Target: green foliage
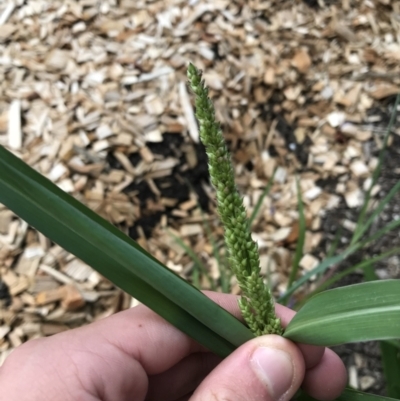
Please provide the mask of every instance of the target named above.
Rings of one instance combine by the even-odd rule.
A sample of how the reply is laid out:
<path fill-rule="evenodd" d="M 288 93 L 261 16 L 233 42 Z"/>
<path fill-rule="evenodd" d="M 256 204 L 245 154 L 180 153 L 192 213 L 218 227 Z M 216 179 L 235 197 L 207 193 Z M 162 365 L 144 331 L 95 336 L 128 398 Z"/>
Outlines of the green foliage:
<path fill-rule="evenodd" d="M 366 223 L 365 220 L 367 215 L 369 204 L 371 198 L 372 190 L 376 184 L 380 174 L 388 142 L 389 137 L 392 129 L 396 121 L 397 117 L 397 108 L 400 103 L 400 92 L 396 98 L 390 120 L 386 130 L 383 142 L 383 145 L 379 154 L 379 158 L 377 166 L 374 170 L 371 183 L 366 194 L 364 203 L 360 212 L 355 230 L 351 241 L 351 245 L 357 242 L 368 229 L 379 212 L 375 210 L 370 217 Z M 388 195 L 386 201 L 381 202 L 377 209 L 382 210 L 389 200 L 394 195 Z M 397 189 L 395 192 L 399 191 Z"/>
<path fill-rule="evenodd" d="M 344 343 L 375 340 L 380 339 L 395 339 L 400 338 L 400 280 L 380 280 L 338 288 L 320 293 L 310 299 L 300 310 L 291 321 L 286 329 L 284 336 L 295 341 L 317 345 L 336 345 Z"/>
<path fill-rule="evenodd" d="M 385 341 L 381 341 L 380 345 L 382 360 L 383 369 L 386 381 L 387 395 L 394 398 L 400 399 L 400 380 L 399 382 L 400 374 L 400 352 L 399 345 L 393 344 L 389 342 Z"/>
<path fill-rule="evenodd" d="M 237 347 L 254 337 L 250 330 L 196 289 L 164 266 L 131 239 L 0 146 L 0 201 L 45 235 L 87 263 L 118 286 L 148 306 L 172 324 L 218 355 L 226 356 Z M 370 282 L 323 292 L 309 299 L 288 326 L 284 336 L 289 339 L 316 345 L 328 345 L 359 341 L 384 340 L 382 350 L 390 395 L 399 397 L 399 388 L 394 383 L 398 382 L 400 325 L 400 279 Z M 253 295 L 266 288 L 256 288 L 260 282 L 259 265 L 251 264 L 258 260 L 257 247 L 249 243 L 249 224 L 231 175 L 232 180 L 216 182 L 218 200 L 225 212 L 223 222 L 228 240 L 237 254 L 233 259 L 235 270 L 243 269 L 242 275 L 247 280 L 243 287 L 247 294 Z M 400 225 L 400 221 L 393 221 L 367 238 L 363 238 L 369 227 L 373 213 L 367 218 L 367 206 L 363 218 L 359 220 L 364 228 L 359 230 L 352 244 L 341 254 L 327 258 L 316 268 L 295 282 L 285 295 L 290 295 L 310 277 L 343 260 L 351 254 Z M 196 103 L 201 129 L 222 135 L 214 117 L 214 110 L 197 70 L 190 66 L 194 89 L 198 97 Z M 218 171 L 213 180 L 222 172 L 232 172 L 227 165 L 230 161 L 224 142 L 211 140 L 218 150 L 210 159 L 210 165 L 223 162 L 226 168 Z M 389 398 L 366 394 L 358 391 L 346 389 L 338 401 L 389 401 Z M 306 401 L 312 399 L 301 391 L 297 399 Z M 364 263 L 372 278 L 371 261 Z M 248 230 L 245 234 L 235 232 L 237 227 Z M 245 304 L 241 303 L 242 309 L 246 312 Z M 235 214 L 228 217 L 233 208 Z M 271 297 L 268 307 L 273 306 Z"/>
<path fill-rule="evenodd" d="M 253 210 L 249 219 L 249 225 L 251 226 L 258 214 L 265 198 L 268 194 L 273 184 L 274 179 L 276 171 L 276 169 L 275 169 L 267 184 L 257 202 Z"/>
<path fill-rule="evenodd" d="M 386 130 L 382 147 L 379 154 L 379 161 L 373 173 L 372 181 L 367 192 L 360 212 L 357 221 L 356 227 L 351 240 L 349 246 L 338 254 L 333 255 L 337 248 L 338 235 L 332 245 L 327 257 L 323 260 L 313 269 L 292 283 L 291 280 L 287 290 L 277 301 L 285 303 L 291 295 L 304 285 L 313 275 L 321 275 L 329 268 L 334 265 L 338 265 L 345 260 L 351 255 L 364 248 L 372 242 L 379 239 L 389 232 L 400 226 L 400 219 L 392 221 L 368 237 L 365 236 L 367 232 L 388 203 L 389 203 L 400 190 L 400 183 L 399 181 L 368 215 L 368 208 L 370 204 L 372 189 L 376 185 L 382 166 L 390 133 L 396 120 L 397 112 L 397 108 L 400 103 L 400 93 L 396 99 L 390 121 Z M 347 269 L 343 272 L 335 275 L 326 282 L 321 284 L 313 293 L 316 293 L 332 284 L 358 268 L 364 269 L 367 276 L 373 267 L 372 263 L 399 252 L 397 248 L 393 248 L 367 261 L 363 261 L 356 266 Z"/>
<path fill-rule="evenodd" d="M 292 284 L 297 274 L 298 269 L 300 261 L 303 255 L 303 250 L 305 242 L 306 228 L 306 221 L 304 211 L 304 206 L 302 201 L 300 184 L 298 176 L 296 178 L 297 194 L 298 201 L 299 219 L 299 233 L 298 240 L 296 245 L 296 249 L 291 271 L 289 278 L 288 287 Z"/>
<path fill-rule="evenodd" d="M 144 250 L 134 241 L 108 222 L 59 188 L 5 149 L 0 146 L 0 201 L 31 225 L 58 244 L 84 261 L 119 287 L 143 303 L 184 332 L 221 356 L 226 356 L 238 346 L 253 337 L 252 333 L 239 321 L 173 272 Z"/>
<path fill-rule="evenodd" d="M 395 399 L 382 396 L 368 394 L 354 389 L 346 388 L 342 394 L 335 401 L 393 401 Z M 295 397 L 295 401 L 317 401 L 308 395 L 302 391 Z"/>
<path fill-rule="evenodd" d="M 176 242 L 190 257 L 193 261 L 195 266 L 194 265 L 195 270 L 196 270 L 202 273 L 207 279 L 210 285 L 210 289 L 214 291 L 217 289 L 214 282 L 209 273 L 206 267 L 192 249 L 179 237 L 170 231 L 167 232 L 173 237 Z M 195 286 L 201 290 L 200 286 L 199 281 Z"/>

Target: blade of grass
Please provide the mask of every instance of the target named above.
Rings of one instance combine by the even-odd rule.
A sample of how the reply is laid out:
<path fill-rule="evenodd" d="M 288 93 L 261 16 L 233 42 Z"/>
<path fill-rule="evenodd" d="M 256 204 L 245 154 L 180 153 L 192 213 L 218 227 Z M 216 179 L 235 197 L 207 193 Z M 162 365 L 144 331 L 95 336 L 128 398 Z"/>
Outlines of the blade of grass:
<path fill-rule="evenodd" d="M 220 275 L 221 286 L 222 292 L 226 293 L 230 293 L 230 286 L 231 270 L 228 266 L 228 261 L 222 259 L 220 255 L 220 251 L 221 247 L 217 243 L 210 226 L 204 214 L 204 212 L 199 202 L 197 196 L 196 199 L 197 206 L 202 216 L 203 223 L 204 229 L 205 227 L 207 237 L 212 247 L 213 256 L 216 259 Z M 195 193 L 194 189 L 189 180 L 184 180 L 192 192 Z"/>
<path fill-rule="evenodd" d="M 400 340 L 384 340 L 386 341 L 382 341 L 389 344 L 396 348 L 400 351 Z"/>
<path fill-rule="evenodd" d="M 400 219 L 391 222 L 368 238 L 358 243 L 348 247 L 347 249 L 340 254 L 330 258 L 326 258 L 313 269 L 305 274 L 300 278 L 292 284 L 292 286 L 288 288 L 284 294 L 278 298 L 277 302 L 281 303 L 285 302 L 285 300 L 310 279 L 313 275 L 320 274 L 324 272 L 330 267 L 334 264 L 340 263 L 353 253 L 367 245 L 371 242 L 379 238 L 380 238 L 388 232 L 400 226 Z"/>
<path fill-rule="evenodd" d="M 355 252 L 360 246 L 355 246 L 348 249 L 341 254 L 335 256 L 330 258 L 325 259 L 314 268 L 305 274 L 292 284 L 291 288 L 288 288 L 284 294 L 278 298 L 277 302 L 282 303 L 287 301 L 288 297 L 292 294 L 309 280 L 312 276 L 323 272 L 333 265 L 339 263 L 345 259 L 351 254 Z"/>
<path fill-rule="evenodd" d="M 358 228 L 358 233 L 356 239 L 357 240 L 362 237 L 365 232 L 367 231 L 378 215 L 382 212 L 384 208 L 393 198 L 398 192 L 400 189 L 400 181 L 395 184 L 395 185 L 389 192 L 379 203 L 377 207 L 376 207 L 371 215 L 363 225 L 359 230 Z"/>
<path fill-rule="evenodd" d="M 210 289 L 213 291 L 216 291 L 216 287 L 214 281 L 211 277 L 206 266 L 204 265 L 200 259 L 196 254 L 181 238 L 177 236 L 169 230 L 166 231 L 173 237 L 175 241 L 188 255 L 193 261 L 195 263 L 195 267 L 206 277 L 210 285 Z"/>
<path fill-rule="evenodd" d="M 223 293 L 230 293 L 231 291 L 231 283 L 232 273 L 229 267 L 225 267 L 225 266 L 229 266 L 229 262 L 225 256 L 224 254 L 223 257 L 220 259 L 221 261 L 219 265 L 220 277 L 221 289 Z"/>
<path fill-rule="evenodd" d="M 396 219 L 398 220 L 394 220 L 376 232 L 371 236 L 364 240 L 360 243 L 358 243 L 357 248 L 358 249 L 362 248 L 369 244 L 371 242 L 382 237 L 382 236 L 400 226 L 400 219 Z"/>
<path fill-rule="evenodd" d="M 330 245 L 328 250 L 326 254 L 326 258 L 330 258 L 334 256 L 340 241 L 341 236 L 343 227 L 341 226 L 339 226 L 338 230 L 337 230 L 333 241 Z M 318 280 L 322 277 L 324 273 L 323 272 L 316 274 L 316 279 Z M 296 308 L 297 306 L 299 304 L 296 304 Z"/>
<path fill-rule="evenodd" d="M 395 102 L 389 123 L 386 130 L 384 137 L 383 145 L 379 153 L 378 163 L 373 173 L 371 183 L 366 194 L 364 202 L 357 221 L 356 228 L 350 243 L 350 246 L 358 242 L 362 235 L 367 229 L 364 224 L 369 202 L 371 198 L 372 189 L 375 186 L 381 171 L 383 161 L 387 146 L 389 136 L 392 129 L 396 121 L 397 115 L 397 108 L 400 103 L 400 92 L 396 98 Z"/>
<path fill-rule="evenodd" d="M 366 393 L 356 390 L 350 388 L 346 388 L 343 392 L 335 401 L 396 401 L 395 399 L 378 395 Z M 297 396 L 296 394 L 295 400 L 300 401 L 317 401 L 302 390 Z"/>
<path fill-rule="evenodd" d="M 343 228 L 342 226 L 339 226 L 339 228 L 335 235 L 335 237 L 328 250 L 326 257 L 328 258 L 333 257 L 333 256 L 335 253 L 339 244 Z"/>
<path fill-rule="evenodd" d="M 363 261 L 349 268 L 348 268 L 341 272 L 336 273 L 333 277 L 327 280 L 316 288 L 314 291 L 307 295 L 306 299 L 303 300 L 298 306 L 300 307 L 310 298 L 320 292 L 328 288 L 335 283 L 347 275 L 355 271 L 367 268 L 371 263 L 375 263 L 386 258 L 395 254 L 400 254 L 400 247 L 397 247 L 376 256 L 371 259 Z"/>
<path fill-rule="evenodd" d="M 386 383 L 386 387 L 388 396 L 400 399 L 400 384 L 399 380 L 400 374 L 400 350 L 393 344 L 386 341 L 380 341 L 381 359 Z M 364 271 L 364 277 L 366 281 L 370 281 L 377 280 L 378 278 L 372 263 L 369 263 Z"/>
<path fill-rule="evenodd" d="M 194 265 L 194 269 L 191 275 L 191 279 L 192 283 L 197 289 L 201 289 L 200 276 L 200 269 L 197 268 L 196 269 Z M 194 262 L 193 262 L 194 264 L 196 263 Z"/>
<path fill-rule="evenodd" d="M 308 344 L 330 346 L 352 342 L 392 339 L 400 339 L 400 280 L 380 280 L 338 288 L 320 293 L 310 299 L 294 317 L 287 327 L 284 336 L 294 341 Z"/>
<path fill-rule="evenodd" d="M 229 261 L 223 260 L 220 255 L 220 251 L 221 247 L 217 243 L 213 234 L 212 233 L 211 228 L 204 215 L 204 212 L 200 209 L 202 214 L 203 222 L 209 242 L 211 243 L 213 255 L 217 262 L 218 267 L 220 275 L 221 286 L 222 292 L 226 293 L 230 293 L 230 285 L 231 271 L 228 266 Z"/>
<path fill-rule="evenodd" d="M 400 349 L 394 345 L 388 342 L 381 341 L 380 344 L 381 353 L 383 369 L 386 382 L 387 393 L 389 397 L 400 399 L 400 380 L 399 382 L 400 374 Z"/>
<path fill-rule="evenodd" d="M 304 212 L 304 206 L 302 201 L 300 184 L 297 176 L 296 178 L 297 196 L 298 200 L 299 218 L 299 234 L 296 246 L 295 256 L 294 257 L 290 274 L 288 282 L 288 287 L 290 287 L 296 278 L 300 261 L 303 255 L 303 251 L 304 247 L 306 231 L 306 222 Z"/>
<path fill-rule="evenodd" d="M 356 390 L 347 388 L 336 400 L 339 401 L 394 401 L 394 399 L 388 397 L 372 394 L 366 393 Z"/>
<path fill-rule="evenodd" d="M 4 148 L 0 146 L 0 201 L 27 222 L 64 248 L 84 261 L 122 289 L 148 306 L 165 319 L 206 347 L 221 356 L 226 356 L 242 343 L 253 338 L 253 334 L 233 316 L 213 302 L 198 290 L 163 265 L 131 239 L 115 227 L 59 188 Z"/>
<path fill-rule="evenodd" d="M 379 230 L 373 235 L 362 242 L 349 247 L 344 251 L 340 254 L 330 258 L 326 258 L 313 269 L 308 272 L 292 284 L 292 286 L 287 289 L 285 293 L 278 298 L 277 302 L 282 303 L 291 295 L 298 289 L 308 281 L 313 275 L 320 274 L 324 272 L 333 265 L 341 262 L 349 256 L 369 243 L 381 237 L 388 232 L 400 226 L 400 219 L 392 222 L 388 224 L 383 228 Z"/>
<path fill-rule="evenodd" d="M 254 208 L 249 219 L 249 225 L 251 228 L 251 226 L 258 214 L 264 200 L 264 199 L 268 194 L 273 184 L 273 182 L 277 169 L 275 168 L 273 173 L 268 182 L 266 186 L 258 200 L 255 207 Z"/>

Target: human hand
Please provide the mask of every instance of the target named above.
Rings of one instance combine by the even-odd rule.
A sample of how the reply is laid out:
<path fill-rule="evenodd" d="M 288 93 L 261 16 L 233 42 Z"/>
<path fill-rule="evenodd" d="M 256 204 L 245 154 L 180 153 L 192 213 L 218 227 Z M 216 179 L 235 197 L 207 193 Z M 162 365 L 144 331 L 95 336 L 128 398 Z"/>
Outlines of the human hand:
<path fill-rule="evenodd" d="M 138 306 L 89 325 L 46 338 L 29 341 L 15 350 L 0 369 L 0 401 L 140 401 L 144 400 L 183 401 L 219 400 L 240 401 L 285 401 L 290 400 L 300 386 L 311 396 L 323 401 L 334 400 L 345 387 L 347 377 L 344 365 L 336 354 L 331 350 L 309 345 L 298 345 L 281 337 L 273 335 L 258 337 L 244 344 L 224 360 L 211 353 L 144 306 Z M 240 314 L 235 296 L 208 292 L 207 295 L 238 318 Z M 295 313 L 287 308 L 277 305 L 277 313 L 285 327 Z"/>

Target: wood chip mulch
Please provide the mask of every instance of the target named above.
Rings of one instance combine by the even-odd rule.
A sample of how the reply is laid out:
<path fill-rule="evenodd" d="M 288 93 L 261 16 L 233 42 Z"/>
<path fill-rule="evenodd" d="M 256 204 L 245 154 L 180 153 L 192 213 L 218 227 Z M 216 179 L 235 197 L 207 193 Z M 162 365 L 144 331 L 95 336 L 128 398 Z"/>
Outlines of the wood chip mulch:
<path fill-rule="evenodd" d="M 300 275 L 314 267 L 319 260 L 314 251 L 324 238 L 321 221 L 343 201 L 348 209 L 358 209 L 377 162 L 376 152 L 367 152 L 368 144 L 374 143 L 379 149 L 387 122 L 375 111 L 381 104 L 393 104 L 393 98 L 400 90 L 400 3 L 391 0 L 245 1 L 55 0 L 11 0 L 0 5 L 0 142 L 53 182 L 123 230 L 174 271 L 190 279 L 194 263 L 172 236 L 177 235 L 201 257 L 215 281 L 220 277 L 206 226 L 220 243 L 223 235 L 215 211 L 214 193 L 208 180 L 207 163 L 199 138 L 192 97 L 186 85 L 186 67 L 189 61 L 202 69 L 233 157 L 238 185 L 250 214 L 276 168 L 273 185 L 253 224 L 254 238 L 258 241 L 263 272 L 271 270 L 271 280 L 276 293 L 284 292 L 299 231 L 296 180 L 298 174 L 308 226 Z M 53 334 L 102 318 L 137 303 L 82 262 L 58 247 L 0 204 L 0 366 L 12 349 L 29 339 Z M 354 229 L 354 221 L 341 221 L 348 230 Z M 400 136 L 399 123 L 392 132 Z M 232 281 L 232 292 L 239 291 Z"/>

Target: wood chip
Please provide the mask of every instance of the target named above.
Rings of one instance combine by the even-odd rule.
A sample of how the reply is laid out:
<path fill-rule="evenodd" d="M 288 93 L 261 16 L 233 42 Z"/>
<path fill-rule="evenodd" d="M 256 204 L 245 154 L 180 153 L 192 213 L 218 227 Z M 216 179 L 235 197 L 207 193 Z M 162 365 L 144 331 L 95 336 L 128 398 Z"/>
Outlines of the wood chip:
<path fill-rule="evenodd" d="M 182 226 L 181 225 L 180 232 L 181 236 L 184 237 L 191 236 L 199 234 L 201 234 L 203 231 L 201 226 L 197 224 L 187 224 Z"/>
<path fill-rule="evenodd" d="M 11 149 L 16 150 L 20 150 L 22 146 L 22 140 L 21 117 L 21 102 L 18 100 L 14 100 L 11 104 L 9 109 L 8 122 L 8 145 Z"/>
<path fill-rule="evenodd" d="M 183 110 L 188 127 L 189 132 L 190 136 L 195 143 L 199 143 L 199 135 L 197 123 L 195 118 L 193 109 L 187 92 L 185 83 L 181 82 L 179 85 L 179 91 L 180 99 Z"/>
<path fill-rule="evenodd" d="M 346 203 L 349 208 L 355 208 L 361 206 L 363 202 L 363 194 L 361 190 L 357 188 L 345 194 L 345 199 Z"/>
<path fill-rule="evenodd" d="M 295 68 L 300 72 L 304 74 L 307 73 L 311 65 L 311 59 L 309 55 L 308 56 L 308 52 L 303 49 L 297 51 L 292 60 L 292 63 Z"/>
<path fill-rule="evenodd" d="M 307 271 L 310 271 L 318 265 L 319 261 L 317 258 L 312 255 L 308 254 L 307 254 L 303 256 L 299 264 L 302 267 Z"/>
<path fill-rule="evenodd" d="M 70 262 L 69 262 L 65 269 L 65 273 L 70 277 L 79 282 L 87 280 L 90 275 L 92 274 L 93 270 L 91 267 L 77 259 L 74 259 Z"/>
<path fill-rule="evenodd" d="M 65 285 L 64 295 L 61 302 L 61 306 L 67 311 L 71 311 L 79 309 L 85 305 L 85 300 L 81 292 L 77 289 L 75 285 Z"/>

